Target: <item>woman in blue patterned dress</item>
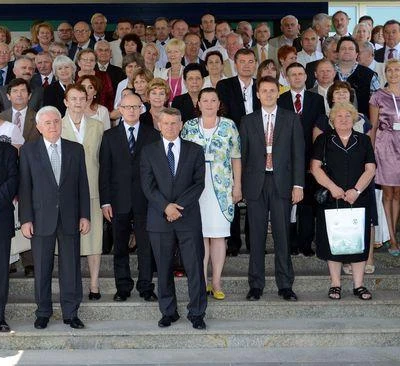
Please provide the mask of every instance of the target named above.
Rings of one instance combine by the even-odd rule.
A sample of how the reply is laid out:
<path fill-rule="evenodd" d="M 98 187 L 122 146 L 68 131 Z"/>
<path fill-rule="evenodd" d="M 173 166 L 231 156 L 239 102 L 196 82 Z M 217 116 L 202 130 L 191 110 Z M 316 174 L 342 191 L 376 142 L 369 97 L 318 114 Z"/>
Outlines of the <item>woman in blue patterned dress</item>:
<path fill-rule="evenodd" d="M 214 88 L 205 88 L 199 93 L 198 106 L 201 116 L 187 121 L 184 126 L 181 134 L 182 138 L 196 143 L 202 146 L 205 154 L 206 168 L 205 188 L 199 200 L 202 220 L 202 227 L 205 247 L 204 270 L 205 278 L 207 283 L 207 271 L 209 259 L 211 258 L 212 270 L 212 284 L 207 286 L 207 291 L 219 300 L 223 300 L 225 295 L 221 287 L 221 275 L 225 260 L 226 252 L 225 238 L 230 235 L 230 225 L 234 215 L 234 204 L 242 199 L 241 186 L 241 162 L 239 133 L 233 121 L 229 119 L 219 116 L 220 102 L 217 92 Z"/>

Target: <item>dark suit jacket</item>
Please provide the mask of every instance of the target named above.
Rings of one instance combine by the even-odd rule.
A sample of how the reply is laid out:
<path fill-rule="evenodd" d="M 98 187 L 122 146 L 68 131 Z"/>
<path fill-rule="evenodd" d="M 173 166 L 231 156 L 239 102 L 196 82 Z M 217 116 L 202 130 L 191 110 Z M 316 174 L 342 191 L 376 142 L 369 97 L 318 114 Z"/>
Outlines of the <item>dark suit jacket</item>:
<path fill-rule="evenodd" d="M 196 231 L 201 230 L 201 222 L 199 202 L 198 201 L 204 188 L 205 170 L 204 150 L 199 145 L 181 139 L 181 147 L 178 164 L 175 177 L 171 175 L 166 154 L 162 140 L 146 146 L 143 150 L 141 161 L 141 179 L 143 191 L 149 202 L 148 206 L 147 221 L 147 230 L 155 232 L 166 232 L 175 230 L 180 231 Z M 182 217 L 171 223 L 167 221 L 164 215 L 164 210 L 169 203 L 176 203 L 185 208 L 182 212 Z"/>
<path fill-rule="evenodd" d="M 237 76 L 225 79 L 219 81 L 216 88 L 220 99 L 223 104 L 224 109 L 227 117 L 231 119 L 235 122 L 236 126 L 239 126 L 242 117 L 246 114 L 245 109 L 243 98 L 243 94 L 238 77 Z M 253 111 L 260 109 L 261 105 L 259 100 L 256 94 L 256 81 L 254 78 L 253 83 L 252 91 L 253 97 Z"/>
<path fill-rule="evenodd" d="M 315 72 L 317 64 L 319 61 L 318 59 L 317 61 L 313 61 L 306 64 L 306 72 L 307 76 L 306 85 L 306 89 L 310 89 L 313 87 L 314 87 L 316 81 Z"/>
<path fill-rule="evenodd" d="M 36 87 L 32 85 L 31 86 L 31 96 L 28 103 L 29 107 L 36 111 L 37 111 L 42 107 L 43 99 L 43 88 L 41 87 Z M 11 102 L 8 100 L 7 95 L 7 86 L 5 85 L 0 87 L 0 111 L 4 111 L 5 110 L 11 108 Z"/>
<path fill-rule="evenodd" d="M 323 97 L 320 95 L 306 90 L 304 93 L 303 107 L 300 119 L 303 129 L 305 145 L 305 167 L 308 171 L 311 157 L 313 144 L 312 137 L 313 127 L 317 125 L 321 119 L 325 117 L 325 106 Z M 293 104 L 291 92 L 287 91 L 280 96 L 278 100 L 278 106 L 293 112 L 296 112 Z"/>
<path fill-rule="evenodd" d="M 105 37 L 103 37 L 103 39 L 109 42 L 113 41 L 114 40 L 113 36 L 113 32 L 106 31 L 105 33 Z M 91 41 L 93 41 L 94 45 L 97 42 L 95 36 L 94 38 L 93 32 L 90 37 Z"/>
<path fill-rule="evenodd" d="M 75 235 L 79 233 L 79 221 L 82 217 L 90 220 L 90 199 L 84 152 L 82 145 L 61 138 L 61 173 L 59 186 L 57 185 L 43 138 L 36 141 L 25 143 L 20 149 L 20 174 L 19 201 L 19 212 L 21 224 L 33 222 L 35 235 L 46 236 L 53 234 L 57 227 L 59 214 L 61 219 L 63 234 L 68 235 Z"/>
<path fill-rule="evenodd" d="M 273 162 L 273 174 L 275 187 L 280 197 L 290 200 L 293 187 L 295 185 L 304 187 L 304 142 L 302 128 L 298 115 L 282 108 L 278 107 L 274 127 L 272 156 Z M 242 191 L 245 199 L 254 200 L 258 199 L 262 191 L 265 177 L 266 154 L 266 147 L 264 130 L 261 109 L 243 117 L 240 129 L 242 156 Z"/>
<path fill-rule="evenodd" d="M 24 128 L 23 131 L 23 136 L 25 140 L 25 142 L 37 140 L 40 136 L 40 134 L 36 127 L 36 119 L 35 121 L 36 112 L 32 109 L 28 107 L 27 112 L 25 118 Z M 10 108 L 0 113 L 0 119 L 1 119 L 12 122 L 12 108 Z"/>
<path fill-rule="evenodd" d="M 140 125 L 133 155 L 130 154 L 124 124 L 121 123 L 117 126 L 105 131 L 100 150 L 100 161 L 99 184 L 100 201 L 101 205 L 107 204 L 111 204 L 114 213 L 127 213 L 131 210 L 135 213 L 140 213 L 145 214 L 147 209 L 147 201 L 142 191 L 140 179 L 140 158 L 143 147 L 160 139 L 160 134 L 153 128 L 142 123 Z"/>
<path fill-rule="evenodd" d="M 75 54 L 77 53 L 78 45 L 76 42 L 72 42 L 71 46 L 69 49 L 68 53 L 68 57 L 74 60 Z M 92 39 L 91 38 L 89 44 L 87 48 L 94 50 L 95 41 Z"/>
<path fill-rule="evenodd" d="M 114 94 L 116 93 L 119 82 L 125 79 L 126 79 L 126 75 L 120 67 L 113 65 L 109 62 L 106 72 L 109 76 L 111 80 L 113 88 Z M 95 70 L 99 70 L 98 66 L 96 63 Z"/>
<path fill-rule="evenodd" d="M 386 44 L 385 46 L 376 51 L 375 52 L 374 57 L 375 61 L 383 63 L 384 62 L 384 58 L 386 49 Z"/>
<path fill-rule="evenodd" d="M 40 74 L 39 73 L 35 73 L 32 78 L 30 84 L 31 86 L 38 87 L 42 87 L 42 79 Z M 54 76 L 53 76 L 50 82 L 49 80 L 49 86 L 52 84 L 57 83 L 57 81 Z"/>
<path fill-rule="evenodd" d="M 44 89 L 43 101 L 43 105 L 46 106 L 53 106 L 57 108 L 60 112 L 62 116 L 64 116 L 66 111 L 66 107 L 64 103 L 64 97 L 65 93 L 63 89 L 58 81 L 54 82 L 56 83 L 51 83 L 48 87 Z"/>
<path fill-rule="evenodd" d="M 15 233 L 14 218 L 14 206 L 12 202 L 18 191 L 18 151 L 11 144 L 4 142 L 0 142 L 0 219 L 0 237 L 5 238 L 9 238 L 13 237 Z"/>
<path fill-rule="evenodd" d="M 183 123 L 187 122 L 186 121 L 194 118 L 197 117 L 196 110 L 196 109 L 190 96 L 189 93 L 185 93 L 174 98 L 171 106 L 178 109 L 181 112 L 182 118 Z"/>
<path fill-rule="evenodd" d="M 15 77 L 15 75 L 13 71 L 14 65 L 14 61 L 10 61 L 9 63 L 8 61 L 8 66 L 7 73 L 5 79 L 4 85 L 8 85 L 10 81 L 14 79 Z"/>

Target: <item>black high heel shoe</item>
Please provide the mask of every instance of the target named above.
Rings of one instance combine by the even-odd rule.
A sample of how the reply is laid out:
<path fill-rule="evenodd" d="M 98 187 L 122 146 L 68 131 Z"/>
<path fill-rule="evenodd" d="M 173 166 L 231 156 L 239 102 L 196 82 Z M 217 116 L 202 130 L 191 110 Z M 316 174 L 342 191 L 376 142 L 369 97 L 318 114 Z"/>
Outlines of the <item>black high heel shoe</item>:
<path fill-rule="evenodd" d="M 90 291 L 88 296 L 89 300 L 99 300 L 101 298 L 101 294 L 100 292 L 96 293 Z"/>

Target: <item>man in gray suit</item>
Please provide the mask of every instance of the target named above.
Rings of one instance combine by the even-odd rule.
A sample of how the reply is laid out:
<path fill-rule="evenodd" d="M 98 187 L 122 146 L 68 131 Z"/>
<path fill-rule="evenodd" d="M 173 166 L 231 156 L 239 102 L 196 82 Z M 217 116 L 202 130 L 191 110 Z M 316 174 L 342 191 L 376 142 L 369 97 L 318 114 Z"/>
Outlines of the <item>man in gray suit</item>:
<path fill-rule="evenodd" d="M 204 188 L 205 170 L 204 151 L 199 145 L 180 139 L 179 134 L 182 128 L 181 116 L 179 110 L 172 108 L 167 108 L 161 113 L 159 125 L 163 140 L 144 146 L 141 155 L 141 179 L 143 191 L 148 201 L 147 226 L 153 251 L 157 266 L 159 307 L 163 316 L 157 324 L 161 327 L 167 327 L 179 319 L 173 272 L 173 255 L 176 242 L 178 242 L 184 267 L 187 274 L 189 291 L 188 318 L 195 329 L 205 329 L 204 317 L 207 304 L 205 281 L 203 271 L 204 249 L 199 203 L 199 198 Z"/>
<path fill-rule="evenodd" d="M 240 126 L 240 133 L 242 148 L 242 183 L 243 195 L 247 202 L 250 236 L 249 291 L 246 298 L 251 301 L 259 300 L 265 286 L 265 266 L 264 253 L 267 231 L 268 214 L 270 214 L 272 231 L 275 249 L 275 277 L 278 289 L 278 294 L 286 300 L 297 300 L 297 296 L 292 290 L 294 275 L 290 254 L 289 238 L 290 206 L 301 201 L 303 197 L 304 175 L 304 141 L 302 128 L 298 115 L 277 106 L 277 100 L 279 96 L 279 85 L 276 79 L 269 77 L 265 77 L 258 80 L 257 95 L 261 103 L 261 109 L 243 117 Z"/>
<path fill-rule="evenodd" d="M 85 234 L 90 231 L 90 203 L 88 182 L 85 163 L 84 151 L 81 145 L 61 138 L 61 114 L 55 107 L 47 106 L 39 110 L 36 116 L 37 127 L 42 135 L 41 139 L 24 144 L 20 151 L 20 176 L 19 201 L 21 229 L 24 236 L 31 240 L 31 244 L 35 267 L 35 297 L 37 305 L 35 328 L 40 329 L 46 328 L 52 312 L 51 290 L 52 274 L 56 240 L 58 243 L 59 263 L 60 299 L 64 323 L 78 329 L 85 327 L 77 315 L 82 296 L 82 287 L 80 263 L 80 233 Z"/>

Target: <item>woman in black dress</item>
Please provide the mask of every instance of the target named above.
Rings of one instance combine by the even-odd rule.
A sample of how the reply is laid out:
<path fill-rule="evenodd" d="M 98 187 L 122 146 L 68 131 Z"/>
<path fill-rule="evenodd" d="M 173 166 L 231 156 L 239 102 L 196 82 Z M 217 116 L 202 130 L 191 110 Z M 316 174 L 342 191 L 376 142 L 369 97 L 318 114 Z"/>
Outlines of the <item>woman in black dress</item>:
<path fill-rule="evenodd" d="M 370 219 L 371 189 L 369 185 L 375 174 L 375 158 L 371 142 L 369 137 L 353 130 L 353 125 L 358 119 L 357 110 L 349 103 L 336 103 L 330 114 L 330 120 L 334 127 L 333 131 L 322 134 L 315 141 L 313 159 L 311 163 L 311 171 L 319 184 L 328 189 L 330 194 L 327 202 L 319 207 L 317 215 L 317 232 L 316 236 L 317 256 L 323 260 L 327 260 L 331 279 L 331 285 L 328 295 L 331 299 L 341 299 L 341 289 L 340 278 L 342 263 L 351 263 L 354 284 L 353 294 L 363 300 L 368 300 L 372 298 L 371 293 L 363 286 L 365 264 L 368 257 L 370 241 Z M 365 207 L 365 247 L 363 253 L 347 255 L 332 255 L 328 240 L 325 219 L 324 210 L 337 207 L 341 208 L 358 207 Z M 322 163 L 325 159 L 326 165 L 323 170 Z"/>

